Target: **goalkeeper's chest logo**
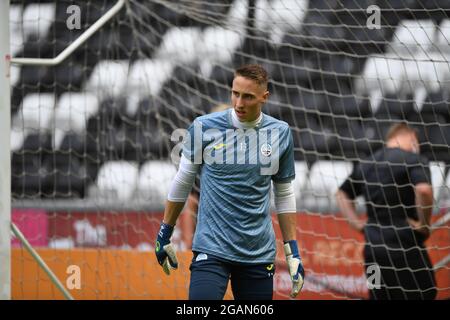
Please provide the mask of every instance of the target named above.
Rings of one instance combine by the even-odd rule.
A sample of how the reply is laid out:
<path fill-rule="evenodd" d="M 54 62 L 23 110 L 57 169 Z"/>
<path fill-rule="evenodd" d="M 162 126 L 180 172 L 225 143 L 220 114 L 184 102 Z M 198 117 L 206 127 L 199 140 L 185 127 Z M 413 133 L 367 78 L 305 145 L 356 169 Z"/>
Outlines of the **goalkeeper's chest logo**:
<path fill-rule="evenodd" d="M 270 144 L 266 143 L 264 143 L 263 145 L 262 143 L 260 150 L 262 155 L 266 157 L 269 157 L 272 153 L 272 148 Z"/>

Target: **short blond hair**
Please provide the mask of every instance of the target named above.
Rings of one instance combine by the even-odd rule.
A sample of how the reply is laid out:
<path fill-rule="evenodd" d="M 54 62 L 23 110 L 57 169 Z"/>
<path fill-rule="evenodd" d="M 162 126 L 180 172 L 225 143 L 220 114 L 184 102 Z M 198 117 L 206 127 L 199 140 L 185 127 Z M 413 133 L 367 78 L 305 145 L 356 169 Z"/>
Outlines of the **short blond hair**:
<path fill-rule="evenodd" d="M 386 133 L 385 140 L 386 141 L 390 140 L 400 134 L 405 133 L 409 133 L 414 134 L 417 139 L 418 139 L 418 131 L 414 128 L 410 126 L 406 123 L 405 122 L 401 122 L 393 125 L 389 128 L 388 132 Z"/>

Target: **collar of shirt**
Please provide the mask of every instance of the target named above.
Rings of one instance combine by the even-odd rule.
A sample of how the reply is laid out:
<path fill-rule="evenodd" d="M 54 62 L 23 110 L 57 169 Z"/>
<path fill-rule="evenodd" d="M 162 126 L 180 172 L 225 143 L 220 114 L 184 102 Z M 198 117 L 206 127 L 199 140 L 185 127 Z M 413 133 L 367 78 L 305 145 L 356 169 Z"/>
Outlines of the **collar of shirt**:
<path fill-rule="evenodd" d="M 233 108 L 231 112 L 232 116 L 232 120 L 233 126 L 234 126 L 239 129 L 247 129 L 254 128 L 261 123 L 262 117 L 262 111 L 260 114 L 258 118 L 253 121 L 247 122 L 243 122 L 239 120 L 236 114 L 234 109 Z"/>

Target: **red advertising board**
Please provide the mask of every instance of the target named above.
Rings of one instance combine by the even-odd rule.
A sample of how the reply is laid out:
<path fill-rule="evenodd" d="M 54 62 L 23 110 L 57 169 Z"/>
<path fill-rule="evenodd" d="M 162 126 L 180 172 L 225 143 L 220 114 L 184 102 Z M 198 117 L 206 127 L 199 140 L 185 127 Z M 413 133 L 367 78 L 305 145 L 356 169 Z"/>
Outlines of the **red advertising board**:
<path fill-rule="evenodd" d="M 307 277 L 300 299 L 346 299 L 367 297 L 367 288 L 363 265 L 362 253 L 364 242 L 363 236 L 350 228 L 342 216 L 334 214 L 325 215 L 310 213 L 306 214 L 298 213 L 297 236 Z M 12 218 L 34 245 L 61 249 L 82 248 L 90 248 L 110 250 L 119 249 L 132 249 L 140 251 L 152 251 L 155 238 L 162 216 L 162 212 L 94 212 L 90 213 L 72 212 L 51 212 L 46 214 L 42 212 L 15 211 Z M 277 241 L 277 271 L 275 275 L 275 299 L 288 299 L 291 283 L 287 271 L 282 246 L 281 234 L 275 213 L 273 219 Z M 427 244 L 433 263 L 437 263 L 450 254 L 450 236 L 448 227 L 444 226 L 435 231 Z M 186 215 L 182 215 L 173 237 L 173 241 L 179 251 L 189 252 L 192 228 Z M 436 271 L 438 287 L 438 298 L 450 298 L 450 272 L 448 267 Z M 435 222 L 443 213 L 432 218 Z"/>

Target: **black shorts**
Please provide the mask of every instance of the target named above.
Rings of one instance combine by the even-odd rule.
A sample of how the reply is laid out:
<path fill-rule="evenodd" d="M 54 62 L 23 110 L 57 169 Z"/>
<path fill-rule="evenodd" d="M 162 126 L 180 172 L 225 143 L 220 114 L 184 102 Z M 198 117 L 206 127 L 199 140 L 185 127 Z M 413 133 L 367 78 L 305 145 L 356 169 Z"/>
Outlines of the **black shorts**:
<path fill-rule="evenodd" d="M 194 256 L 190 267 L 191 275 L 189 291 L 189 300 L 221 300 L 225 295 L 229 279 L 231 282 L 231 286 L 233 294 L 235 300 L 271 300 L 273 296 L 273 278 L 275 271 L 275 265 L 270 263 L 266 264 L 246 265 L 221 259 L 217 257 L 207 254 L 194 252 Z"/>

